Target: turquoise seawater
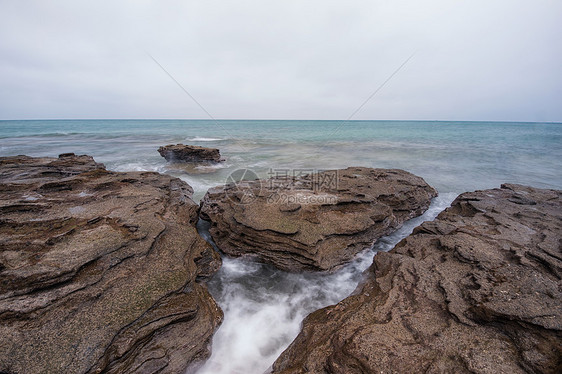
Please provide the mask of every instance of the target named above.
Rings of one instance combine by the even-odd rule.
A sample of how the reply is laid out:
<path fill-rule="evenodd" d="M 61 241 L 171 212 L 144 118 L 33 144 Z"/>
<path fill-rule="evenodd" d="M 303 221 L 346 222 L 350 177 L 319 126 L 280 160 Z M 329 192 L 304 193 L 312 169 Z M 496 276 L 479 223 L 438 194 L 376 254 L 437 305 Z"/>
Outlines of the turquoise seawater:
<path fill-rule="evenodd" d="M 433 220 L 460 192 L 497 187 L 506 182 L 549 188 L 562 189 L 562 124 L 542 123 L 354 121 L 222 121 L 170 120 L 73 120 L 69 121 L 0 121 L 0 156 L 24 154 L 32 156 L 56 156 L 61 153 L 89 154 L 110 169 L 119 171 L 146 170 L 164 172 L 180 177 L 194 187 L 196 200 L 202 197 L 208 188 L 225 182 L 232 171 L 247 168 L 264 177 L 275 174 L 360 166 L 404 169 L 422 177 L 440 192 L 425 215 L 409 221 L 395 233 L 382 239 L 357 256 L 356 260 L 336 272 L 328 274 L 309 273 L 290 274 L 245 258 L 223 258 L 223 266 L 209 283 L 209 289 L 224 311 L 224 322 L 213 338 L 213 354 L 204 366 L 198 369 L 197 374 L 264 373 L 299 332 L 302 319 L 310 312 L 342 300 L 354 290 L 376 252 L 389 250 L 424 220 Z M 174 143 L 191 144 L 219 148 L 226 161 L 216 167 L 186 170 L 167 164 L 157 151 L 158 147 Z M 205 225 L 201 221 L 199 227 L 202 235 L 209 238 Z"/>
<path fill-rule="evenodd" d="M 373 121 L 328 121 L 152 120 L 51 120 L 47 121 L 0 121 L 0 156 L 23 154 L 34 156 L 54 156 L 66 152 L 91 155 L 112 170 L 150 170 L 173 173 L 192 184 L 198 198 L 211 186 L 223 182 L 232 171 L 241 168 L 248 168 L 265 177 L 272 171 L 292 169 L 323 169 L 361 166 L 405 169 L 424 178 L 441 192 L 456 192 L 497 187 L 503 182 L 518 183 L 545 188 L 562 188 L 562 174 L 560 170 L 562 155 L 562 124 L 543 123 Z M 165 161 L 156 151 L 159 146 L 172 143 L 192 144 L 219 148 L 227 161 L 213 173 L 195 175 L 167 168 Z"/>

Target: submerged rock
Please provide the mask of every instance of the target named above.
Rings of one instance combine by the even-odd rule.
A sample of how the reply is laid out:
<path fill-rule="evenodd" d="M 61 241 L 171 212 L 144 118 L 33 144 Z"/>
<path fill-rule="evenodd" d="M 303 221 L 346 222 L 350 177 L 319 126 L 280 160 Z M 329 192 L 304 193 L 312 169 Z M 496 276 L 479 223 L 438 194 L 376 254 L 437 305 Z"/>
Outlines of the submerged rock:
<path fill-rule="evenodd" d="M 222 161 L 219 150 L 214 148 L 209 148 L 198 146 L 178 144 L 174 145 L 168 145 L 160 147 L 157 152 L 169 162 L 190 162 L 194 163 L 203 162 L 211 162 L 216 163 Z"/>
<path fill-rule="evenodd" d="M 279 177 L 266 180 L 244 181 L 210 189 L 201 202 L 201 217 L 212 222 L 210 232 L 217 246 L 227 254 L 235 256 L 246 254 L 256 255 L 264 261 L 288 271 L 313 270 L 330 270 L 350 260 L 360 251 L 372 245 L 378 238 L 395 230 L 405 221 L 423 213 L 429 207 L 431 199 L 438 193 L 421 178 L 402 170 L 375 169 L 356 167 L 341 170 L 326 171 L 292 178 Z"/>
<path fill-rule="evenodd" d="M 497 189 L 462 194 L 435 221 L 424 223 L 390 252 L 377 254 L 363 284 L 354 294 L 338 304 L 312 313 L 304 320 L 301 333 L 273 365 L 273 373 L 443 373 L 562 373 L 562 192 L 512 185 L 505 185 Z"/>
<path fill-rule="evenodd" d="M 178 373 L 208 356 L 211 336 L 222 320 L 222 312 L 200 281 L 220 268 L 220 257 L 198 234 L 195 228 L 198 206 L 191 200 L 192 188 L 177 178 L 150 172 L 111 173 L 90 157 L 65 154 L 58 158 L 2 157 L 0 162 L 0 373 Z"/>

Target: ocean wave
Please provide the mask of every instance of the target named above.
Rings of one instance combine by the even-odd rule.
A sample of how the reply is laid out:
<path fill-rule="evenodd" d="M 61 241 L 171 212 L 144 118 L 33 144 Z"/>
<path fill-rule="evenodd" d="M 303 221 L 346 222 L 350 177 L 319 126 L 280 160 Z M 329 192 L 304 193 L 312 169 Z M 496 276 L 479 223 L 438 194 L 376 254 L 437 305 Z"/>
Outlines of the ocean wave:
<path fill-rule="evenodd" d="M 8 134 L 4 135 L 3 133 L 0 137 L 0 139 L 15 139 L 30 138 L 53 137 L 61 137 L 79 135 L 91 135 L 87 133 L 77 132 L 65 132 L 61 131 L 59 132 L 54 132 L 38 133 L 34 134 L 32 133 Z"/>
<path fill-rule="evenodd" d="M 225 163 L 227 162 L 219 162 L 221 163 L 207 164 L 209 165 L 205 164 L 196 166 L 195 169 L 203 169 L 201 170 L 210 169 L 223 169 L 228 168 L 232 165 Z"/>
<path fill-rule="evenodd" d="M 112 165 L 112 167 L 108 167 L 108 169 L 119 172 L 129 172 L 133 171 L 140 172 L 162 172 L 164 168 L 160 165 L 151 165 L 146 163 L 140 162 L 127 162 L 129 163 L 124 163 Z"/>
<path fill-rule="evenodd" d="M 196 136 L 192 138 L 187 138 L 184 140 L 189 141 L 204 142 L 219 141 L 226 140 L 221 138 L 217 138 L 203 137 Z"/>

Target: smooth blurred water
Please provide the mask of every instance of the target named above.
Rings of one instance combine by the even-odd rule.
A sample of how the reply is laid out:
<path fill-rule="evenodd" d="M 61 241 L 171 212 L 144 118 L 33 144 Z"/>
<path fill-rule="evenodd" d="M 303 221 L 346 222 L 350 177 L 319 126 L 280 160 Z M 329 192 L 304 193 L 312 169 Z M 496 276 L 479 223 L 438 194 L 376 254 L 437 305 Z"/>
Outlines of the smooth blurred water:
<path fill-rule="evenodd" d="M 376 252 L 390 250 L 402 239 L 411 233 L 413 228 L 427 220 L 432 220 L 456 198 L 455 193 L 445 193 L 434 199 L 430 207 L 422 216 L 412 219 L 391 235 L 380 239 L 375 246 L 360 253 L 355 260 L 334 273 L 309 273 L 293 274 L 284 272 L 271 266 L 237 258 L 223 258 L 223 266 L 209 284 L 210 291 L 220 303 L 225 315 L 223 324 L 216 334 L 213 341 L 213 354 L 204 366 L 197 371 L 198 374 L 232 374 L 263 373 L 267 371 L 275 360 L 299 333 L 302 321 L 309 313 L 340 301 L 351 294 L 360 282 L 363 272 L 369 267 Z M 204 226 L 208 225 L 200 221 L 200 231 L 204 237 L 209 238 Z"/>
<path fill-rule="evenodd" d="M 399 231 L 378 241 L 374 248 L 362 252 L 355 261 L 333 274 L 289 274 L 249 260 L 225 258 L 223 266 L 209 284 L 209 289 L 225 312 L 225 321 L 213 339 L 213 356 L 198 373 L 263 373 L 298 333 L 302 319 L 313 310 L 338 302 L 353 291 L 377 250 L 389 250 L 423 220 L 432 219 L 461 192 L 496 187 L 505 182 L 524 184 L 544 188 L 562 189 L 562 124 L 544 123 L 444 122 L 358 121 L 224 121 L 188 120 L 66 120 L 62 121 L 0 121 L 0 156 L 24 154 L 32 156 L 54 156 L 67 152 L 91 155 L 110 169 L 119 171 L 148 170 L 172 174 L 188 182 L 195 190 L 194 199 L 199 200 L 209 187 L 224 183 L 230 173 L 237 169 L 247 168 L 264 178 L 275 172 L 328 169 L 361 166 L 405 169 L 422 177 L 441 193 L 425 215 L 409 222 Z M 219 148 L 226 161 L 205 173 L 191 174 L 180 168 L 170 167 L 157 152 L 159 146 L 173 143 L 191 144 Z M 208 235 L 203 224 L 199 230 L 204 235 Z"/>
<path fill-rule="evenodd" d="M 321 169 L 361 166 L 405 169 L 423 177 L 441 192 L 455 192 L 496 187 L 505 182 L 512 182 L 547 188 L 562 188 L 562 174 L 559 169 L 562 156 L 562 125 L 549 123 L 439 122 L 359 121 L 231 121 L 189 120 L 66 120 L 62 121 L 0 121 L 0 156 L 23 154 L 34 156 L 54 156 L 66 152 L 91 155 L 112 170 L 151 170 L 172 173 L 192 184 L 196 191 L 196 199 L 200 198 L 207 188 L 223 182 L 230 172 L 239 168 L 250 168 L 264 178 L 271 169 Z M 181 171 L 168 171 L 165 161 L 156 151 L 159 146 L 173 143 L 185 143 L 219 148 L 227 160 L 214 174 L 189 175 Z"/>

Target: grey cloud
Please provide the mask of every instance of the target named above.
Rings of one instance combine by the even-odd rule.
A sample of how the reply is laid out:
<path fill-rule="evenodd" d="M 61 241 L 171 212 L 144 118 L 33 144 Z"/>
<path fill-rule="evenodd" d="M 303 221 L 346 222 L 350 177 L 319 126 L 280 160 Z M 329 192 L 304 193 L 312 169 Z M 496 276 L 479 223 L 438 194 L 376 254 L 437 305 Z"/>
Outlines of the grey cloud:
<path fill-rule="evenodd" d="M 430 1 L 283 1 L 172 1 L 160 2 L 143 0 L 112 2 L 40 1 L 0 2 L 0 119 L 25 118 L 206 118 L 205 113 L 176 86 L 144 52 L 150 52 L 215 118 L 345 119 L 415 50 L 417 55 L 353 118 L 358 119 L 407 119 L 561 121 L 562 49 L 559 42 L 562 5 L 558 0 Z"/>

